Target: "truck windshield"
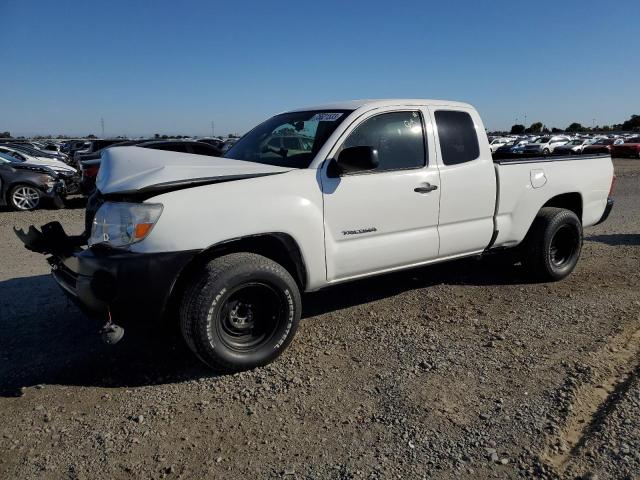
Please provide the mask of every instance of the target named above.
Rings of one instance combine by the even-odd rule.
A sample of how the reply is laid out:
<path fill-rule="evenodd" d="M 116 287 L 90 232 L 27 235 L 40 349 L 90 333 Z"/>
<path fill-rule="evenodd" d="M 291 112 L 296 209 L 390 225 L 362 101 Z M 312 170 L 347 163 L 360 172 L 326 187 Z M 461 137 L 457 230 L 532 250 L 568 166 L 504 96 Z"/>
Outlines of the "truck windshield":
<path fill-rule="evenodd" d="M 331 110 L 315 111 L 290 112 L 274 116 L 254 128 L 230 148 L 224 156 L 228 158 L 278 166 L 294 168 L 307 168 L 328 138 L 349 114 L 352 110 Z"/>

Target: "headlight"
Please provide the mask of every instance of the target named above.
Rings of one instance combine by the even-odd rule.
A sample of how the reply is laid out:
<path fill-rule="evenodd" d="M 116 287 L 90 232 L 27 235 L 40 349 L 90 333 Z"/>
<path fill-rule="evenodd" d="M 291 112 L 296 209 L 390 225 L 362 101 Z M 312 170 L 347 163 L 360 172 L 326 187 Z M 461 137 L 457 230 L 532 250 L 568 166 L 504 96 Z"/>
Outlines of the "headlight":
<path fill-rule="evenodd" d="M 118 202 L 107 202 L 100 207 L 93 220 L 91 236 L 88 242 L 89 246 L 101 243 L 105 243 L 114 247 L 123 247 L 140 241 L 147 237 L 160 217 L 163 208 L 161 204 L 132 203 Z"/>

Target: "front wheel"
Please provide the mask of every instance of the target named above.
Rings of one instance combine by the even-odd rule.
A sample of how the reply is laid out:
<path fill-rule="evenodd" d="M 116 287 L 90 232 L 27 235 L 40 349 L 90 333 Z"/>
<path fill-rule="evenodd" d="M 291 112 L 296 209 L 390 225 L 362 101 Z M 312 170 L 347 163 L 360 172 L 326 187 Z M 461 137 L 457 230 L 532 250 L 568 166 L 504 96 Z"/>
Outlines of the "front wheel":
<path fill-rule="evenodd" d="M 575 267 L 580 256 L 583 238 L 581 222 L 576 214 L 572 211 L 565 209 L 553 207 L 545 207 L 540 210 L 533 223 L 524 241 L 524 264 L 535 279 L 542 281 L 558 281 L 569 275 Z"/>
<path fill-rule="evenodd" d="M 218 371 L 240 371 L 254 368 L 271 362 L 289 345 L 296 331 L 301 316 L 301 300 L 298 286 L 287 270 L 277 263 L 265 257 L 251 253 L 233 253 L 210 261 L 192 279 L 185 291 L 180 308 L 180 321 L 183 337 L 193 352 L 206 364 Z"/>
<path fill-rule="evenodd" d="M 41 192 L 36 188 L 29 185 L 17 185 L 12 188 L 9 193 L 9 200 L 12 207 L 17 210 L 27 211 L 36 209 L 39 205 L 41 201 Z"/>
<path fill-rule="evenodd" d="M 543 156 L 547 156 L 550 155 L 550 150 L 548 149 L 544 149 L 542 153 L 543 153 Z"/>

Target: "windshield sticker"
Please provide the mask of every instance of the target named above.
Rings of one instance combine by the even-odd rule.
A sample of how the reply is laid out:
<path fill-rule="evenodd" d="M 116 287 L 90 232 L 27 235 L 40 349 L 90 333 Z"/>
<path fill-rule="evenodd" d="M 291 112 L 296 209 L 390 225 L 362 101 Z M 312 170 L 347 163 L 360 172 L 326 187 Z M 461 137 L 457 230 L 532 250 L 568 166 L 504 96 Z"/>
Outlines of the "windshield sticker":
<path fill-rule="evenodd" d="M 317 113 L 308 121 L 334 121 L 338 119 L 342 116 L 342 113 Z"/>

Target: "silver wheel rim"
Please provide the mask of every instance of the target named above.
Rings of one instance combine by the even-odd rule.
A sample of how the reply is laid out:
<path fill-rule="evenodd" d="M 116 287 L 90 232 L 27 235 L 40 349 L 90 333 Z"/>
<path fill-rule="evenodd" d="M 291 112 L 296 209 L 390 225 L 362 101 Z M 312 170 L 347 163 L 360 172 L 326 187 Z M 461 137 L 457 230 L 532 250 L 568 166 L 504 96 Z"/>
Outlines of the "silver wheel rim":
<path fill-rule="evenodd" d="M 31 210 L 37 207 L 39 203 L 40 197 L 39 193 L 35 188 L 27 186 L 22 186 L 14 190 L 12 197 L 13 202 L 16 207 L 21 210 Z"/>

